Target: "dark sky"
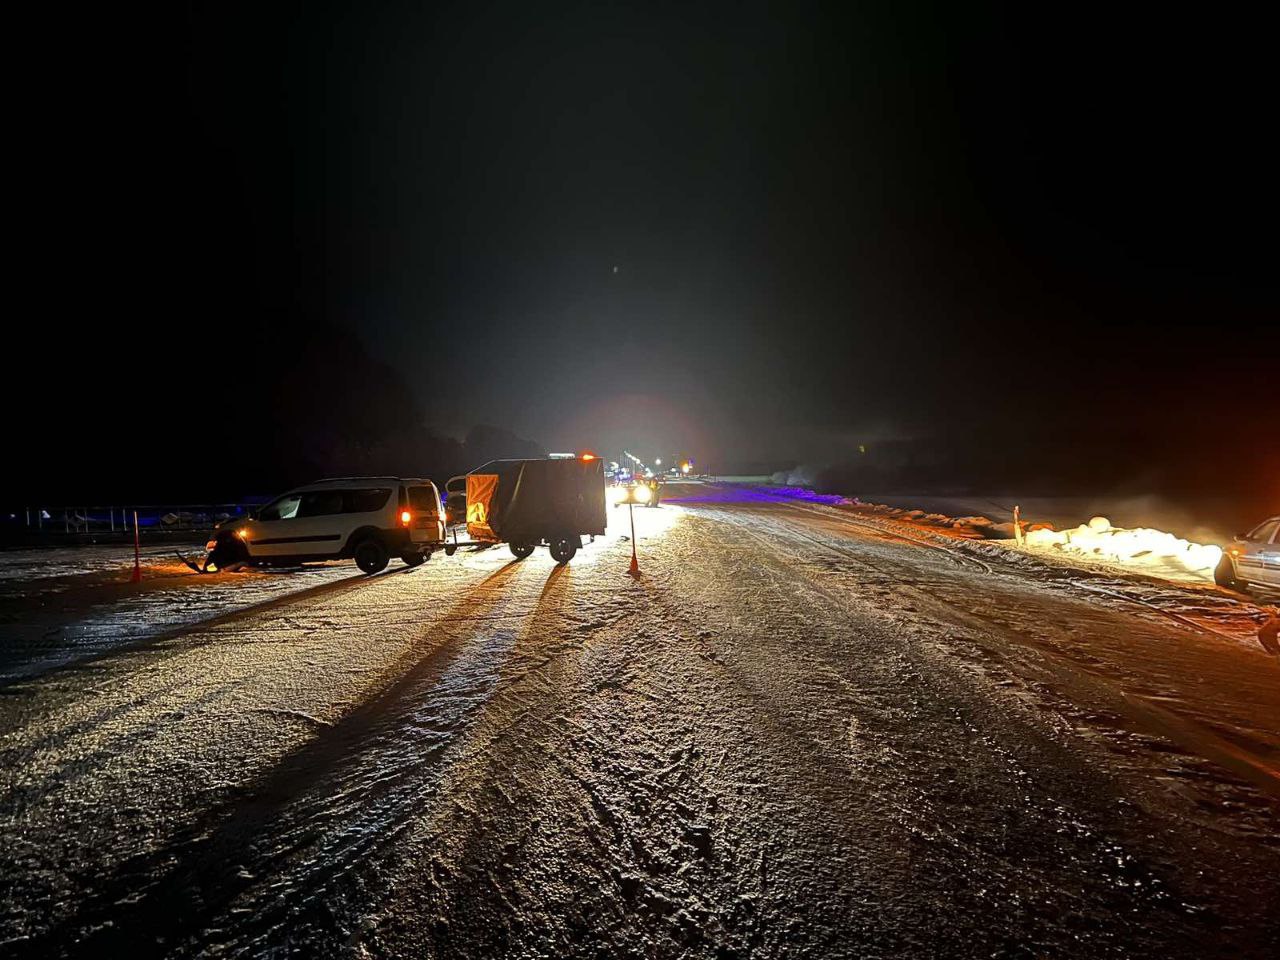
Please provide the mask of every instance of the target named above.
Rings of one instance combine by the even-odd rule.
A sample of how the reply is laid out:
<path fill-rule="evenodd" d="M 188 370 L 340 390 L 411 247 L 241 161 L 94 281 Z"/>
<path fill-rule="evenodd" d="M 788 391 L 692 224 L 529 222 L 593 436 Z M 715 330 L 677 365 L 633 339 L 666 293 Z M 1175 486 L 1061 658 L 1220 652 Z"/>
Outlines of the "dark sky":
<path fill-rule="evenodd" d="M 406 381 L 431 428 L 459 436 L 473 423 L 495 423 L 553 447 L 685 451 L 726 467 L 756 461 L 837 462 L 862 444 L 965 447 L 1034 458 L 1051 446 L 1098 442 L 1141 451 L 1131 466 L 1174 445 L 1179 463 L 1274 450 L 1278 374 L 1274 31 L 1239 12 L 1078 4 L 1037 11 L 966 4 L 239 4 L 220 2 L 33 28 L 49 45 L 22 112 L 30 216 L 23 219 L 35 314 L 17 342 L 61 369 L 56 401 L 142 414 L 156 468 L 178 445 L 197 450 L 221 430 L 280 428 L 235 387 L 257 383 L 320 323 L 343 326 Z M 23 420 L 18 436 L 39 444 L 68 421 L 48 403 Z M 342 406 L 361 383 L 315 384 L 317 402 Z M 137 387 L 127 371 L 129 355 L 146 373 Z"/>

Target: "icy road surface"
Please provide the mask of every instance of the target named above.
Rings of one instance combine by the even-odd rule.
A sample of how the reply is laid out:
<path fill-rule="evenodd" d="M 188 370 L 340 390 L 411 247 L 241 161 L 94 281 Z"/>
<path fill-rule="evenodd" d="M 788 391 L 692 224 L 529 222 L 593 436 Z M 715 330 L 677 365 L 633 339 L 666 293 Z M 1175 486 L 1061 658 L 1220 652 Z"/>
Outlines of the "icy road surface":
<path fill-rule="evenodd" d="M 498 548 L 359 579 L 350 565 L 283 573 L 197 577 L 154 556 L 156 580 L 126 589 L 107 560 L 0 577 L 0 954 L 31 955 L 540 957 L 1277 956 L 1280 934 L 1280 666 L 1250 638 L 1260 610 L 1228 594 L 1067 570 L 901 525 L 718 486 L 668 487 L 673 503 L 636 512 L 642 573 L 629 578 L 625 521 L 561 569 L 542 551 L 520 563 Z"/>

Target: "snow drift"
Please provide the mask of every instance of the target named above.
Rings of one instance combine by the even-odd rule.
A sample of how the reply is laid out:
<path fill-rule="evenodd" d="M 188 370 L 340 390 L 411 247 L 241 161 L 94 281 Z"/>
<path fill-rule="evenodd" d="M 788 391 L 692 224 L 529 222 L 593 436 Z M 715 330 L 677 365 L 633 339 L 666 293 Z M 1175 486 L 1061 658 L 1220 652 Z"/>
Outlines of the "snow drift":
<path fill-rule="evenodd" d="M 1190 579 L 1201 579 L 1212 582 L 1214 569 L 1223 555 L 1219 546 L 1193 542 L 1164 531 L 1147 528 L 1126 529 L 1114 527 L 1107 518 L 1098 516 L 1075 528 L 1063 530 L 1035 529 L 1026 534 L 1027 546 L 1031 548 L 1048 548 L 1085 555 L 1124 566 L 1138 568 L 1162 575 L 1178 573 Z"/>
<path fill-rule="evenodd" d="M 1095 516 L 1086 523 L 1067 529 L 1055 529 L 1052 524 L 1028 522 L 1024 514 L 1025 547 L 1017 547 L 1012 521 L 998 522 L 984 516 L 954 517 L 939 513 L 864 502 L 836 495 L 819 494 L 807 488 L 791 486 L 755 485 L 755 489 L 766 491 L 769 495 L 847 508 L 858 512 L 929 527 L 956 537 L 997 541 L 1010 548 L 1033 552 L 1052 551 L 1168 579 L 1212 584 L 1214 570 L 1223 553 L 1219 546 L 1191 541 L 1165 531 L 1147 527 L 1127 528 L 1113 526 L 1107 517 Z"/>

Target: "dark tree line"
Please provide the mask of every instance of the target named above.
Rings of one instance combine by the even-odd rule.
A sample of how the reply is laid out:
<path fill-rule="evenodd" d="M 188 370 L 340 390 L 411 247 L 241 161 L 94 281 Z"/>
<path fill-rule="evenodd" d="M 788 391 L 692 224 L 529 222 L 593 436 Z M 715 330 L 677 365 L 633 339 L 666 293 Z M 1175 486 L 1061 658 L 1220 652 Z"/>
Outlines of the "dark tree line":
<path fill-rule="evenodd" d="M 328 476 L 359 475 L 427 476 L 440 482 L 496 457 L 544 456 L 541 446 L 496 426 L 459 424 L 461 439 L 431 431 L 419 401 L 400 373 L 370 355 L 356 335 L 332 323 L 282 324 L 227 348 L 218 332 L 204 339 L 187 329 L 129 345 L 129 362 L 105 373 L 98 353 L 63 357 L 42 384 L 33 379 L 25 389 L 13 383 L 11 433 L 18 455 L 4 478 L 4 501 L 11 507 L 30 503 L 189 502 L 227 501 L 272 494 L 286 487 Z M 24 396 L 29 402 L 25 410 L 16 409 Z"/>

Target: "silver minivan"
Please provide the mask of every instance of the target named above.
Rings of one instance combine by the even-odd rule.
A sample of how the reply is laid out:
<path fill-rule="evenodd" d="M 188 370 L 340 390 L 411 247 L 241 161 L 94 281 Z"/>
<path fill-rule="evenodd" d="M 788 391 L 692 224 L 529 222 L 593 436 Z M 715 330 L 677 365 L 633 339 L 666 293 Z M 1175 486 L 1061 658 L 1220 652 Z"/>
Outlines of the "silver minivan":
<path fill-rule="evenodd" d="M 1215 580 L 1220 585 L 1244 591 L 1251 589 L 1273 590 L 1280 591 L 1280 516 L 1267 519 L 1247 533 L 1238 535 L 1224 551 L 1221 561 L 1215 571 Z"/>
<path fill-rule="evenodd" d="M 383 570 L 394 555 L 411 567 L 422 563 L 443 543 L 445 523 L 437 487 L 428 479 L 390 477 L 355 477 L 321 481 L 287 492 L 245 518 L 234 518 L 218 525 L 206 546 L 208 553 L 205 566 L 223 569 L 242 564 L 257 565 L 288 564 L 350 558 L 367 574 Z"/>

